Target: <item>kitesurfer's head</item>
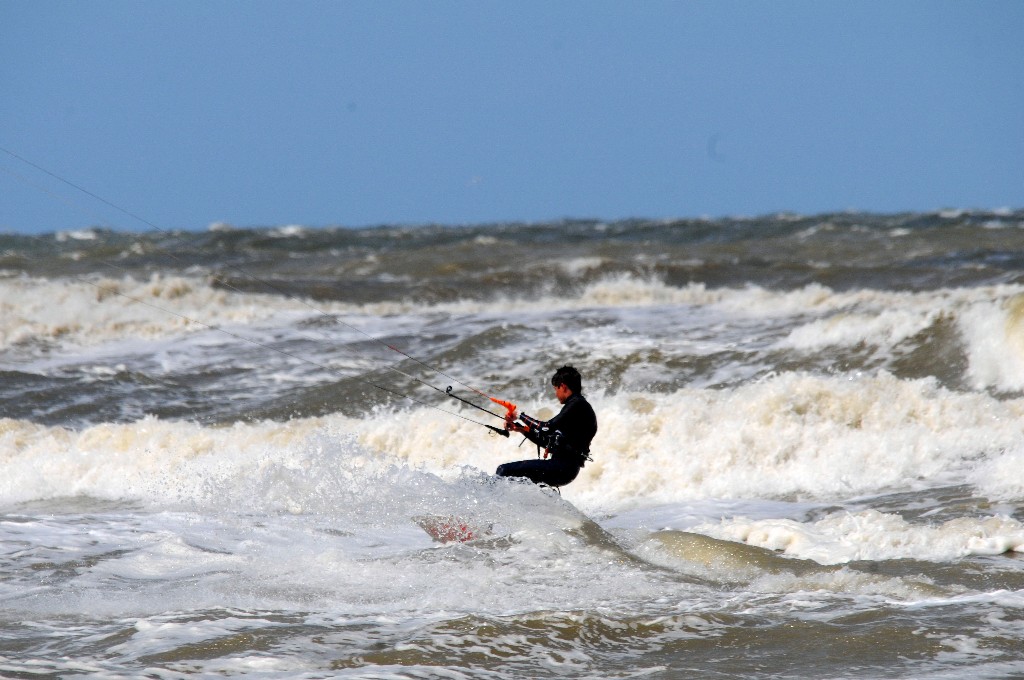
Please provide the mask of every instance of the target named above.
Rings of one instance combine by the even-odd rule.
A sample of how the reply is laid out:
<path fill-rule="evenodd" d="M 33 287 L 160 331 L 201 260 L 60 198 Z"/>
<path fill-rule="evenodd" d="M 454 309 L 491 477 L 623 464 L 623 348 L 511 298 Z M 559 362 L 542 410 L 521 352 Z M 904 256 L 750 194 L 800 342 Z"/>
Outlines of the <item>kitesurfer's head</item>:
<path fill-rule="evenodd" d="M 566 365 L 556 370 L 551 379 L 551 383 L 556 389 L 556 395 L 558 392 L 558 387 L 563 386 L 569 390 L 570 394 L 565 398 L 574 394 L 580 394 L 582 390 L 582 381 L 580 373 L 572 366 Z"/>

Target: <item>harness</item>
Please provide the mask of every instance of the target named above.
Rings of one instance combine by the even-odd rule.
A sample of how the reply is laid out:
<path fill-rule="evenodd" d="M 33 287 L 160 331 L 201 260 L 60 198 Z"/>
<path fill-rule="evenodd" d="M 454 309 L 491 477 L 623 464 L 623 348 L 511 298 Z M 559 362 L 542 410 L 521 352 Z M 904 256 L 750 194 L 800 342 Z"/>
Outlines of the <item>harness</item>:
<path fill-rule="evenodd" d="M 589 453 L 581 454 L 575 451 L 571 444 L 566 441 L 562 432 L 558 429 L 548 434 L 548 428 L 545 427 L 540 430 L 545 436 L 548 442 L 545 448 L 539 443 L 534 442 L 537 448 L 537 454 L 538 458 L 548 459 L 552 455 L 559 457 L 571 458 L 577 460 L 581 469 L 587 461 L 594 462 Z M 525 435 L 520 445 L 528 439 Z"/>

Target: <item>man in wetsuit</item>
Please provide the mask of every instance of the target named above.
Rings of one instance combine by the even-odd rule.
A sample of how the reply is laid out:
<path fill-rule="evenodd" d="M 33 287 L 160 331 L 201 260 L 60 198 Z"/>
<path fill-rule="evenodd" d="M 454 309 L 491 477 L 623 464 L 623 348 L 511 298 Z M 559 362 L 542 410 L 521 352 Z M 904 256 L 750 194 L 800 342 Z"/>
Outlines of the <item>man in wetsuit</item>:
<path fill-rule="evenodd" d="M 556 371 L 551 380 L 556 396 L 563 409 L 553 418 L 545 422 L 514 411 L 509 413 L 506 422 L 506 429 L 522 433 L 530 440 L 545 450 L 544 458 L 519 461 L 503 464 L 497 468 L 496 475 L 503 477 L 524 477 L 536 483 L 556 487 L 564 486 L 574 480 L 589 457 L 590 444 L 597 431 L 597 421 L 595 412 L 583 396 L 580 373 L 571 366 L 564 366 Z"/>

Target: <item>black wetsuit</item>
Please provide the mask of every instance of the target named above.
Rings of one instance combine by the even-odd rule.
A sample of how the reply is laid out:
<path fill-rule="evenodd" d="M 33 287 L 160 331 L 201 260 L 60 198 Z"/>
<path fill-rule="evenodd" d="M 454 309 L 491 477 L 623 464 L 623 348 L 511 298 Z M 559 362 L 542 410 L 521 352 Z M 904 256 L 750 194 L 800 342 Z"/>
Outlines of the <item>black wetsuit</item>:
<path fill-rule="evenodd" d="M 503 464 L 497 468 L 496 475 L 504 477 L 525 477 L 536 483 L 541 483 L 555 487 L 563 486 L 574 480 L 589 457 L 590 444 L 597 431 L 597 421 L 595 411 L 581 394 L 573 394 L 563 405 L 559 413 L 549 421 L 540 421 L 523 414 L 519 417 L 530 429 L 524 436 L 549 452 L 550 458 L 525 460 Z"/>

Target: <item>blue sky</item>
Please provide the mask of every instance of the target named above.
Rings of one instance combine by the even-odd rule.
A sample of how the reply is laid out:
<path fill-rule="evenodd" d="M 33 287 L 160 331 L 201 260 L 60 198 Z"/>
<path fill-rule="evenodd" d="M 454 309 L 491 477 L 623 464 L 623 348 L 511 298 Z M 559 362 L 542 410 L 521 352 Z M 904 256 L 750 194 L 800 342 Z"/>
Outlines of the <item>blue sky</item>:
<path fill-rule="evenodd" d="M 726 2 L 480 2 L 275 2 L 248 0 L 149 2 L 0 0 L 0 146 L 166 229 L 202 229 L 219 220 L 240 226 L 476 223 L 574 218 L 683 217 L 856 210 L 881 212 L 1024 206 L 1024 2 Z M 0 231 L 36 233 L 101 224 L 132 231 L 149 228 L 0 151 Z"/>

